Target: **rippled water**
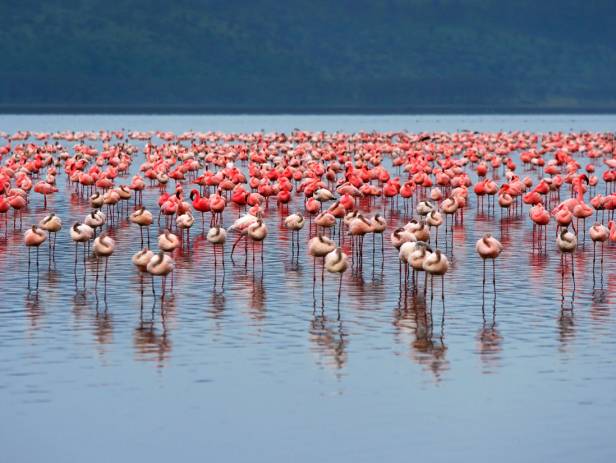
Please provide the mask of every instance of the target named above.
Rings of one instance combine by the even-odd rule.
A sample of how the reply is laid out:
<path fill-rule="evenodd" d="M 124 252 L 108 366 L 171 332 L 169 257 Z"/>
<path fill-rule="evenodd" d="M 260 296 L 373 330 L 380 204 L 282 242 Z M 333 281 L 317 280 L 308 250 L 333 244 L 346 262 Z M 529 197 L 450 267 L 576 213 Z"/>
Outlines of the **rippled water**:
<path fill-rule="evenodd" d="M 302 232 L 299 262 L 291 262 L 290 235 L 280 225 L 281 212 L 271 205 L 266 220 L 269 226 L 263 273 L 257 268 L 230 265 L 227 247 L 226 276 L 214 279 L 212 249 L 194 227 L 191 253 L 178 254 L 174 294 L 162 305 L 130 264 L 130 255 L 139 248 L 139 231 L 122 220 L 111 234 L 117 241 L 116 254 L 110 259 L 107 289 L 93 286 L 95 259 L 88 259 L 86 289 L 80 264 L 77 283 L 73 273 L 74 250 L 65 230 L 57 239 L 56 267 L 48 271 L 47 248 L 41 249 L 39 290 L 27 291 L 27 258 L 20 232 L 9 230 L 7 240 L 0 239 L 0 424 L 1 461 L 149 461 L 209 459 L 216 461 L 407 461 L 419 458 L 429 461 L 491 460 L 516 461 L 614 461 L 616 450 L 610 431 L 616 412 L 616 291 L 616 246 L 606 246 L 603 272 L 597 264 L 593 282 L 593 247 L 588 241 L 575 255 L 576 286 L 574 291 L 568 272 L 562 285 L 560 259 L 551 238 L 547 256 L 536 256 L 531 250 L 532 227 L 525 215 L 507 222 L 496 215 L 478 214 L 473 199 L 463 225 L 455 226 L 452 267 L 445 280 L 445 303 L 440 302 L 440 281 L 435 281 L 435 299 L 400 292 L 397 258 L 386 239 L 384 258 L 377 244 L 373 266 L 371 240 L 366 241 L 363 273 L 345 273 L 340 313 L 336 309 L 337 279 L 327 274 L 323 294 L 319 283 L 313 296 L 313 266 L 306 254 L 307 227 Z M 607 130 L 616 124 L 615 116 L 280 116 L 0 116 L 0 130 L 100 129 L 237 130 L 410 130 Z M 506 245 L 497 265 L 497 290 L 482 292 L 481 263 L 474 251 L 475 240 L 490 230 Z M 84 217 L 89 207 L 68 191 L 61 175 L 59 191 L 48 205 L 68 224 Z M 45 214 L 37 197 L 24 217 L 24 226 Z M 143 199 L 151 208 L 159 192 L 149 188 Z M 227 208 L 225 225 L 237 217 L 237 210 Z M 394 213 L 390 223 L 399 224 L 403 217 Z"/>

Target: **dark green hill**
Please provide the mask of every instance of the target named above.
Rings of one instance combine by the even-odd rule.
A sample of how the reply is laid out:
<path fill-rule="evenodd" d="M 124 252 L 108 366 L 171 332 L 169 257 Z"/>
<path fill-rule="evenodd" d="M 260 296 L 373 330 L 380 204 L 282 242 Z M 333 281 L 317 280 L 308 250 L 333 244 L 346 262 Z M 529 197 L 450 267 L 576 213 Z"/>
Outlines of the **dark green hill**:
<path fill-rule="evenodd" d="M 427 109 L 452 110 L 547 109 L 616 110 L 616 3 L 608 1 L 547 0 L 543 1 L 416 0 L 260 1 L 195 1 L 59 0 L 55 1 L 1 0 L 0 106 L 29 105 L 186 107 L 237 110 L 294 110 L 407 111 Z"/>

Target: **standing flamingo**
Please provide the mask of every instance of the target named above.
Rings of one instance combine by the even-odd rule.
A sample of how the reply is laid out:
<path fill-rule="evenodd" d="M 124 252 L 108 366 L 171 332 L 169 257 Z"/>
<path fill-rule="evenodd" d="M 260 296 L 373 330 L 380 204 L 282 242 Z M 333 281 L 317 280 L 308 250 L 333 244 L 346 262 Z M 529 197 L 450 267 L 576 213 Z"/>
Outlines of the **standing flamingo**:
<path fill-rule="evenodd" d="M 146 247 L 134 254 L 131 259 L 133 264 L 142 272 L 147 271 L 147 266 L 150 261 L 154 255 L 154 253 Z"/>
<path fill-rule="evenodd" d="M 55 263 L 55 248 L 56 244 L 57 234 L 62 228 L 62 222 L 60 218 L 55 213 L 51 213 L 42 219 L 39 223 L 39 227 L 48 232 L 49 236 L 49 254 L 50 252 L 49 261 L 53 260 Z M 53 240 L 51 235 L 53 232 Z"/>
<path fill-rule="evenodd" d="M 497 257 L 501 254 L 503 247 L 499 240 L 493 237 L 490 233 L 486 233 L 481 239 L 477 241 L 475 249 L 483 261 L 483 288 L 485 292 L 486 259 L 492 259 L 493 275 L 493 285 L 494 291 L 496 290 L 495 261 Z"/>
<path fill-rule="evenodd" d="M 217 249 L 220 248 L 222 257 L 223 277 L 223 284 L 224 286 L 225 265 L 225 261 L 224 246 L 226 239 L 226 230 L 220 226 L 216 225 L 209 230 L 207 234 L 207 241 L 211 243 L 213 246 L 215 261 L 215 278 L 217 274 Z"/>
<path fill-rule="evenodd" d="M 0 196 L 0 214 L 4 215 L 5 237 L 8 235 L 8 215 L 10 208 L 10 204 L 8 200 L 5 196 Z"/>
<path fill-rule="evenodd" d="M 20 193 L 10 194 L 8 200 L 11 207 L 14 211 L 14 229 L 16 226 L 16 217 L 19 212 L 20 226 L 20 230 L 22 226 L 22 222 L 23 210 L 27 204 L 26 199 Z"/>
<path fill-rule="evenodd" d="M 104 232 L 94 240 L 93 250 L 94 254 L 97 258 L 96 267 L 96 273 L 95 288 L 97 287 L 99 276 L 99 262 L 101 257 L 105 257 L 104 283 L 105 289 L 107 282 L 108 259 L 113 253 L 115 249 L 115 241 Z"/>
<path fill-rule="evenodd" d="M 153 256 L 147 264 L 146 269 L 149 274 L 153 276 L 162 276 L 162 292 L 161 299 L 164 299 L 166 292 L 166 279 L 170 272 L 172 275 L 175 268 L 175 263 L 172 257 L 161 251 Z"/>
<path fill-rule="evenodd" d="M 438 247 L 438 230 L 440 226 L 443 222 L 442 214 L 437 210 L 433 210 L 427 214 L 426 222 L 430 231 L 432 227 L 436 228 L 435 239 L 435 243 Z"/>
<path fill-rule="evenodd" d="M 93 229 L 96 237 L 96 232 L 97 228 L 102 228 L 106 221 L 106 215 L 101 211 L 95 209 L 89 214 L 85 217 L 83 223 L 87 225 Z"/>
<path fill-rule="evenodd" d="M 573 284 L 575 290 L 575 279 L 574 262 L 574 258 L 573 254 L 577 247 L 577 239 L 574 233 L 569 232 L 567 228 L 562 228 L 557 238 L 557 246 L 561 252 L 561 260 L 562 276 L 564 279 L 564 270 L 563 261 L 565 254 L 571 254 L 571 264 Z"/>
<path fill-rule="evenodd" d="M 143 229 L 145 226 L 147 233 L 147 243 L 150 247 L 150 236 L 149 227 L 153 222 L 153 214 L 149 211 L 142 205 L 130 215 L 129 221 L 136 224 L 140 227 L 141 244 L 142 248 L 144 243 L 143 236 Z"/>
<path fill-rule="evenodd" d="M 86 272 L 86 245 L 94 236 L 94 230 L 88 225 L 79 223 L 75 223 L 70 230 L 70 234 L 71 238 L 75 243 L 75 257 L 74 270 L 75 278 L 77 278 L 78 243 L 82 243 L 83 247 L 84 280 L 84 284 L 85 286 Z"/>
<path fill-rule="evenodd" d="M 202 221 L 202 230 L 205 231 L 205 213 L 210 211 L 210 202 L 208 197 L 201 196 L 198 190 L 194 189 L 190 193 L 190 200 L 191 198 L 193 208 L 197 211 L 201 213 Z"/>
<path fill-rule="evenodd" d="M 186 231 L 187 246 L 188 250 L 190 246 L 190 229 L 193 225 L 195 221 L 190 211 L 186 211 L 186 212 L 176 217 L 176 224 L 181 234 L 182 241 L 184 241 L 184 231 Z"/>
<path fill-rule="evenodd" d="M 387 223 L 384 217 L 377 213 L 375 216 L 370 219 L 371 227 L 373 235 L 373 266 L 374 264 L 374 255 L 376 235 L 380 236 L 381 246 L 381 256 L 384 260 L 384 237 L 383 235 L 387 227 Z"/>
<path fill-rule="evenodd" d="M 319 235 L 310 239 L 308 246 L 308 250 L 309 254 L 313 257 L 313 297 L 316 284 L 316 258 L 324 258 L 328 254 L 336 249 L 336 245 L 334 241 L 327 237 Z M 321 279 L 323 284 L 324 279 L 324 275 L 323 271 L 324 267 L 324 262 L 323 260 L 322 273 Z"/>
<path fill-rule="evenodd" d="M 593 242 L 593 284 L 594 282 L 594 274 L 596 255 L 596 246 L 597 242 L 601 242 L 601 257 L 600 266 L 601 272 L 603 271 L 604 253 L 604 244 L 609 238 L 609 229 L 600 223 L 596 222 L 590 229 L 590 237 Z"/>
<path fill-rule="evenodd" d="M 540 244 L 543 235 L 544 247 L 547 248 L 547 226 L 550 221 L 550 214 L 544 207 L 540 202 L 532 207 L 529 213 L 531 219 L 533 223 L 533 251 L 534 253 L 535 241 L 535 236 L 538 235 L 537 244 L 537 249 L 540 249 Z M 540 231 L 536 235 L 536 228 Z"/>
<path fill-rule="evenodd" d="M 299 245 L 300 247 L 299 238 L 299 233 L 305 224 L 305 220 L 303 216 L 299 213 L 295 213 L 286 217 L 284 220 L 285 227 L 291 231 L 292 239 L 292 255 L 294 252 L 295 246 L 297 246 L 297 253 L 299 257 Z"/>
<path fill-rule="evenodd" d="M 338 248 L 332 251 L 325 256 L 325 267 L 329 273 L 339 273 L 339 280 L 337 304 L 338 310 L 338 319 L 340 319 L 340 305 L 342 282 L 342 278 L 344 273 L 348 267 L 348 256 Z"/>
<path fill-rule="evenodd" d="M 167 252 L 171 253 L 180 246 L 180 239 L 174 234 L 169 231 L 170 230 L 165 229 L 159 236 L 158 241 L 158 246 L 163 252 Z"/>
<path fill-rule="evenodd" d="M 253 254 L 253 267 L 255 258 L 254 253 L 254 243 L 258 241 L 261 245 L 261 267 L 263 272 L 264 258 L 263 240 L 267 237 L 268 231 L 267 227 L 263 220 L 259 218 L 247 228 L 246 233 L 248 237 L 252 240 L 253 244 L 252 248 Z"/>
<path fill-rule="evenodd" d="M 441 277 L 441 294 L 443 302 L 444 300 L 444 276 L 447 272 L 449 268 L 449 262 L 447 258 L 440 250 L 436 249 L 433 253 L 429 254 L 423 261 L 422 265 L 424 270 L 430 275 L 431 279 L 431 283 L 435 275 Z M 433 294 L 431 291 L 431 297 Z"/>
<path fill-rule="evenodd" d="M 35 225 L 31 225 L 33 226 L 24 233 L 24 243 L 28 249 L 28 287 L 29 289 L 31 258 L 31 248 L 34 247 L 36 248 L 36 254 L 37 262 L 36 266 L 37 270 L 37 287 L 38 289 L 39 275 L 39 248 L 42 243 L 47 239 L 47 233 L 41 228 L 39 228 Z"/>

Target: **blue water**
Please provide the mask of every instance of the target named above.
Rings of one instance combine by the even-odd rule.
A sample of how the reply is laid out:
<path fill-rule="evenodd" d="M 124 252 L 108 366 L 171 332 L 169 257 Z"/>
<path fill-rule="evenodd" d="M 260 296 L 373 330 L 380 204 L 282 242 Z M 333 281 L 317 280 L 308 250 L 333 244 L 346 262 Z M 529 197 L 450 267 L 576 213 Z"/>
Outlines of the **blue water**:
<path fill-rule="evenodd" d="M 560 260 L 550 233 L 547 257 L 534 256 L 530 246 L 532 228 L 526 214 L 507 223 L 496 216 L 480 215 L 471 201 L 464 225 L 455 226 L 452 267 L 445 279 L 445 302 L 441 304 L 438 281 L 434 300 L 400 292 L 397 257 L 386 239 L 383 261 L 378 246 L 373 267 L 371 241 L 367 239 L 363 273 L 346 272 L 339 317 L 336 305 L 337 279 L 327 275 L 322 296 L 319 281 L 313 297 L 312 262 L 306 255 L 307 227 L 302 232 L 299 265 L 291 263 L 290 235 L 278 225 L 284 214 L 272 205 L 265 220 L 271 230 L 266 242 L 264 273 L 256 266 L 231 265 L 227 249 L 224 288 L 218 275 L 215 287 L 212 249 L 199 235 L 199 220 L 192 235 L 193 252 L 178 254 L 174 293 L 164 304 L 152 296 L 149 279 L 141 280 L 130 263 L 130 255 L 140 247 L 138 231 L 123 220 L 111 231 L 119 247 L 110 260 L 108 288 L 94 291 L 94 258 L 89 258 L 85 291 L 81 275 L 75 284 L 73 269 L 74 251 L 66 229 L 58 236 L 56 269 L 48 270 L 46 247 L 41 249 L 39 291 L 27 290 L 27 254 L 21 242 L 21 232 L 9 230 L 7 239 L 0 241 L 0 462 L 161 461 L 377 461 L 615 461 L 612 426 L 616 411 L 616 246 L 606 246 L 604 268 L 593 276 L 592 245 L 587 242 L 575 255 L 576 287 L 574 292 L 568 273 L 561 287 Z M 47 116 L 0 116 L 0 131 L 90 129 L 264 131 L 301 129 L 334 131 L 383 130 L 502 130 L 613 130 L 616 116 Z M 474 252 L 474 241 L 490 230 L 506 244 L 499 262 L 496 298 L 490 286 L 482 297 L 481 264 Z M 71 195 L 62 174 L 49 206 L 61 216 L 65 225 L 82 219 L 89 210 L 87 203 Z M 45 214 L 37 194 L 24 217 L 24 227 Z M 152 209 L 159 192 L 151 188 L 144 193 L 144 202 Z M 230 225 L 238 211 L 228 207 L 224 221 Z"/>

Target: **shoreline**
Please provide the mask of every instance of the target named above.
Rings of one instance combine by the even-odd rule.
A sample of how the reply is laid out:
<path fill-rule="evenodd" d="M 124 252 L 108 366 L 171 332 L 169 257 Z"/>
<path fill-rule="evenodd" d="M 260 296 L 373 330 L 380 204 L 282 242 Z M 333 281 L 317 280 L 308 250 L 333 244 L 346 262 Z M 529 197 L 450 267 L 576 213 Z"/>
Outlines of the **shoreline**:
<path fill-rule="evenodd" d="M 243 107 L 192 105 L 73 105 L 55 104 L 43 105 L 39 104 L 25 105 L 0 104 L 0 114 L 8 115 L 47 114 L 120 114 L 143 115 L 149 114 L 172 115 L 422 115 L 542 115 L 609 115 L 616 114 L 616 107 L 543 107 L 521 106 L 510 107 L 502 106 L 438 106 L 364 107 L 342 106 L 331 107 L 319 106 L 301 108 L 293 106 L 265 107 L 260 106 L 250 107 Z"/>

